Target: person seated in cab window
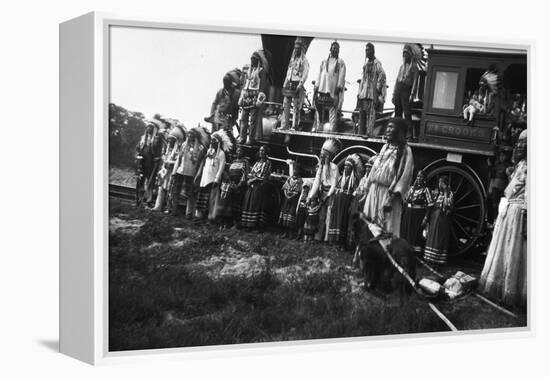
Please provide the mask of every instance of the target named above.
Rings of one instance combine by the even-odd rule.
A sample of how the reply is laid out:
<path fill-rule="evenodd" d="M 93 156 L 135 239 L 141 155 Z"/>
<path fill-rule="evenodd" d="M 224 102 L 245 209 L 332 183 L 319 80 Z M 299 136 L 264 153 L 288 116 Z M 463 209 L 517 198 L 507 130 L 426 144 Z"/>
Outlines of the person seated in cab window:
<path fill-rule="evenodd" d="M 467 104 L 464 106 L 463 113 L 464 120 L 469 126 L 473 123 L 475 115 L 479 113 L 485 113 L 485 106 L 480 102 L 479 95 L 479 91 L 475 91 L 470 97 Z"/>

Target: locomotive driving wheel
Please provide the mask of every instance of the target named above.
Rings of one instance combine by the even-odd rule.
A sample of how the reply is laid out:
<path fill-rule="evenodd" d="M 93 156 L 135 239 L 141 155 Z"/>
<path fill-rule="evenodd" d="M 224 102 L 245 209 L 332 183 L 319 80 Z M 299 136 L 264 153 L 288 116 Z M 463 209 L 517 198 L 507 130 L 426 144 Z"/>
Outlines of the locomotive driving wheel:
<path fill-rule="evenodd" d="M 437 189 L 439 177 L 447 176 L 449 184 L 454 196 L 454 205 L 452 211 L 451 245 L 449 245 L 449 255 L 454 256 L 462 254 L 471 249 L 482 235 L 486 211 L 486 199 L 483 189 L 471 173 L 461 167 L 448 165 L 444 166 L 440 166 L 429 172 L 427 176 L 428 187 Z"/>

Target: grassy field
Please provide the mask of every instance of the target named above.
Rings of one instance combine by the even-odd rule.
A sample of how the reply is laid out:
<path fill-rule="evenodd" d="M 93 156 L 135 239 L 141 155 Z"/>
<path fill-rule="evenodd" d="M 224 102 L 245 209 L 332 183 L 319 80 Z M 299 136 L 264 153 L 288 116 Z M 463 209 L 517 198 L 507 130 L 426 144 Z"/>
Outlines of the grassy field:
<path fill-rule="evenodd" d="M 412 296 L 404 307 L 399 306 L 397 297 L 376 295 L 362 290 L 362 277 L 351 265 L 351 254 L 326 245 L 315 244 L 307 245 L 297 241 L 281 239 L 274 233 L 249 233 L 236 230 L 219 231 L 211 225 L 194 226 L 182 219 L 133 207 L 126 202 L 110 199 L 109 258 L 109 351 L 277 341 L 444 331 L 449 330 L 429 309 L 424 298 Z M 469 296 L 455 303 L 441 303 L 444 312 L 459 329 L 469 329 L 525 326 L 525 319 L 515 320 L 496 311 Z"/>

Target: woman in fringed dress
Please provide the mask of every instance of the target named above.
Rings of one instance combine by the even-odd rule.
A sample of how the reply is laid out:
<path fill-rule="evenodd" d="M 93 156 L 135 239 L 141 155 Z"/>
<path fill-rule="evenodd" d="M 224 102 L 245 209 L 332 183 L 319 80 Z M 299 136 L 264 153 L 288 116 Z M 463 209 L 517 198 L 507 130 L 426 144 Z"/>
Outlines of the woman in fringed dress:
<path fill-rule="evenodd" d="M 527 179 L 527 130 L 521 133 L 514 151 L 514 161 L 516 165 L 499 205 L 499 212 L 495 224 L 493 235 L 479 282 L 479 290 L 490 298 L 511 306 L 518 306 L 525 307 L 527 302 L 527 193 L 526 189 Z"/>
<path fill-rule="evenodd" d="M 405 200 L 401 224 L 401 237 L 408 241 L 417 254 L 421 255 L 425 244 L 425 240 L 422 234 L 423 229 L 427 222 L 427 217 L 429 214 L 429 210 L 433 203 L 432 193 L 426 185 L 426 177 L 424 171 L 420 169 L 414 183 L 409 190 Z"/>
<path fill-rule="evenodd" d="M 454 198 L 453 193 L 449 188 L 448 179 L 445 175 L 439 178 L 439 186 L 434 195 L 435 199 L 429 215 L 427 218 L 428 227 L 426 243 L 424 253 L 424 259 L 431 264 L 445 264 L 447 260 L 448 251 L 450 243 L 452 227 L 452 208 L 454 204 Z"/>
<path fill-rule="evenodd" d="M 235 159 L 230 163 L 228 170 L 224 175 L 224 179 L 221 186 L 220 197 L 216 211 L 216 216 L 222 220 L 221 229 L 226 228 L 232 225 L 239 226 L 243 200 L 246 189 L 246 185 L 248 174 L 250 169 L 248 160 L 243 155 L 243 151 L 241 146 L 237 146 Z"/>
<path fill-rule="evenodd" d="M 268 159 L 266 146 L 261 146 L 259 152 L 259 160 L 253 166 L 248 176 L 248 188 L 244 196 L 241 220 L 241 226 L 247 230 L 257 229 L 265 225 L 267 221 L 267 215 L 266 210 L 269 204 L 265 202 L 267 195 L 268 180 L 271 173 L 271 164 Z"/>

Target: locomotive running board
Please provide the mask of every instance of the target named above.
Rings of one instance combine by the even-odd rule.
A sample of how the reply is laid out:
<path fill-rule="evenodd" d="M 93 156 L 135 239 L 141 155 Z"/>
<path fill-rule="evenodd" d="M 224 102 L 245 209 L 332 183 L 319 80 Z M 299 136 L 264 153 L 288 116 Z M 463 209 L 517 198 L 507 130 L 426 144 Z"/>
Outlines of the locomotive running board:
<path fill-rule="evenodd" d="M 385 144 L 386 142 L 385 138 L 375 138 L 371 137 L 367 138 L 357 135 L 332 132 L 314 132 L 293 130 L 287 129 L 283 130 L 279 129 L 273 129 L 273 134 L 276 134 L 292 136 L 310 136 L 321 138 L 335 138 L 341 140 L 350 140 L 364 143 Z M 460 148 L 419 142 L 409 141 L 408 144 L 414 148 L 421 148 L 446 151 L 447 152 L 463 154 L 470 154 L 488 156 L 494 156 L 494 152 L 490 151 L 478 150 L 466 148 Z"/>

